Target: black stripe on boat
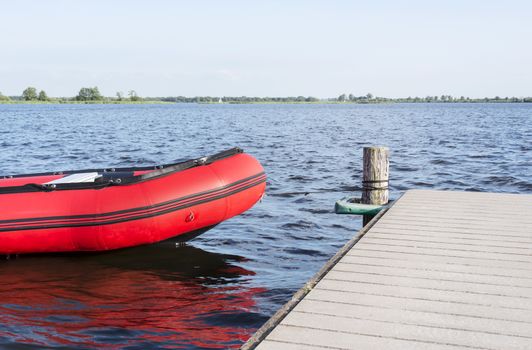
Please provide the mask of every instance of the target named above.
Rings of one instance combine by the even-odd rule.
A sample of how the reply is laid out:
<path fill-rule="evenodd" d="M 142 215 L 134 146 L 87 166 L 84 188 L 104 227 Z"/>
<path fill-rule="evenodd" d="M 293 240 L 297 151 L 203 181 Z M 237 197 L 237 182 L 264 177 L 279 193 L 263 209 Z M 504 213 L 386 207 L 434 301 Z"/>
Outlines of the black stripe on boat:
<path fill-rule="evenodd" d="M 25 219 L 5 220 L 0 223 L 4 224 L 8 221 L 19 224 L 11 227 L 0 227 L 0 232 L 42 229 L 106 225 L 113 224 L 159 216 L 205 203 L 225 198 L 235 194 L 246 190 L 266 182 L 266 177 L 263 172 L 254 176 L 252 181 L 244 182 L 241 180 L 229 185 L 213 190 L 206 192 L 212 192 L 212 195 L 205 197 L 205 193 L 200 193 L 173 200 L 168 202 L 175 204 L 170 207 L 164 207 L 167 202 L 145 207 L 128 209 L 119 212 L 131 212 L 131 214 L 125 217 L 115 218 L 101 218 L 101 216 L 114 216 L 117 212 L 94 214 L 90 214 L 67 217 L 31 218 Z M 86 218 L 89 220 L 68 223 L 69 218 L 79 219 L 81 217 Z M 134 215 L 135 212 L 140 212 L 145 211 L 148 209 L 157 209 L 146 213 Z M 63 220 L 59 223 L 51 223 L 46 221 L 56 220 L 59 218 Z M 28 223 L 35 224 L 27 227 Z M 90 220 L 98 218 L 98 221 Z M 179 203 L 186 202 L 182 204 Z"/>

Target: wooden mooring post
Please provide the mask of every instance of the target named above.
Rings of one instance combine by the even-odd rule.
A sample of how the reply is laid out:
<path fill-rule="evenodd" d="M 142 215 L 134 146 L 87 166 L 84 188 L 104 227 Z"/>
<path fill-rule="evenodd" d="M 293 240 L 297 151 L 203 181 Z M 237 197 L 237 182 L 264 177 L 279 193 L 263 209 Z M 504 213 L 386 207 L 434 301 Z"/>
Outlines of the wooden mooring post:
<path fill-rule="evenodd" d="M 372 146 L 372 147 L 363 147 L 363 168 L 362 191 L 361 203 L 365 204 L 380 205 L 384 205 L 388 204 L 389 198 L 389 191 L 388 187 L 389 183 L 389 147 Z M 364 215 L 363 220 L 364 227 L 374 216 Z"/>

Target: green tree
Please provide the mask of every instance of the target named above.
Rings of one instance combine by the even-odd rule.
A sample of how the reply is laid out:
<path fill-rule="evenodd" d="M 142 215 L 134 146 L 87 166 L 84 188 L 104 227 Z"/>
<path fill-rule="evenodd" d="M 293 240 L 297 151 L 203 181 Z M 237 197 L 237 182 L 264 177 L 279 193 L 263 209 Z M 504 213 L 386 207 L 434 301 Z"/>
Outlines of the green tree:
<path fill-rule="evenodd" d="M 374 96 L 372 95 L 374 94 L 368 93 L 366 96 L 366 97 L 368 100 L 372 100 Z"/>
<path fill-rule="evenodd" d="M 131 90 L 130 90 L 128 94 L 131 101 L 140 101 L 140 98 L 136 92 L 137 91 Z"/>
<path fill-rule="evenodd" d="M 122 92 L 118 92 L 116 93 L 117 99 L 118 101 L 122 101 L 124 96 L 123 97 L 123 93 Z"/>
<path fill-rule="evenodd" d="M 342 94 L 338 97 L 338 101 L 343 102 L 345 102 L 347 98 L 346 94 Z"/>
<path fill-rule="evenodd" d="M 43 90 L 42 89 L 39 93 L 38 98 L 39 101 L 48 101 L 49 99 L 45 91 Z"/>
<path fill-rule="evenodd" d="M 24 100 L 28 101 L 37 100 L 38 96 L 37 97 L 37 92 L 36 88 L 32 87 L 29 87 L 25 89 L 22 94 Z"/>
<path fill-rule="evenodd" d="M 98 87 L 93 87 L 91 90 L 93 100 L 103 100 L 103 97 L 99 91 Z"/>
<path fill-rule="evenodd" d="M 76 95 L 76 100 L 81 101 L 89 101 L 91 98 L 91 89 L 89 88 L 81 88 L 77 96 Z"/>
<path fill-rule="evenodd" d="M 98 87 L 94 87 L 92 88 L 81 88 L 77 96 L 76 95 L 76 100 L 81 101 L 96 101 L 103 100 L 103 96 L 100 93 Z"/>
<path fill-rule="evenodd" d="M 4 96 L 0 91 L 0 101 L 9 101 L 11 100 L 8 96 Z"/>

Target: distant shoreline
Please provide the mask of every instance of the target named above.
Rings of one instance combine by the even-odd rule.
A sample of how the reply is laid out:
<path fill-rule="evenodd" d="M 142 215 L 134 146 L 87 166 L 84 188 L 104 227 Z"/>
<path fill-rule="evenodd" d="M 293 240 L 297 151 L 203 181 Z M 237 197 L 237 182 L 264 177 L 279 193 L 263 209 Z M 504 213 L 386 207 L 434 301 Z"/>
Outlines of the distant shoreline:
<path fill-rule="evenodd" d="M 246 96 L 196 96 L 192 97 L 182 96 L 172 96 L 160 97 L 154 96 L 142 97 L 137 94 L 135 90 L 129 90 L 127 96 L 121 92 L 117 92 L 115 97 L 101 95 L 98 86 L 81 88 L 77 96 L 71 97 L 64 96 L 58 97 L 49 97 L 45 91 L 29 86 L 19 96 L 4 96 L 0 91 L 0 104 L 152 104 L 175 103 L 222 104 L 380 104 L 403 103 L 532 103 L 532 97 L 499 97 L 501 96 L 478 98 L 472 98 L 464 96 L 456 97 L 449 95 L 437 95 L 421 97 L 417 96 L 412 97 L 392 98 L 376 96 L 371 93 L 359 96 L 344 93 L 336 97 L 320 98 L 309 96 L 273 96 L 268 97 Z"/>
<path fill-rule="evenodd" d="M 315 105 L 323 104 L 352 105 L 371 105 L 394 104 L 478 104 L 487 103 L 491 104 L 520 103 L 525 104 L 532 103 L 532 101 L 508 101 L 502 100 L 500 101 L 448 101 L 450 102 L 438 101 L 431 102 L 421 101 L 416 102 L 410 101 L 397 101 L 357 102 L 347 101 L 343 102 L 337 101 L 326 101 L 308 102 L 304 101 L 278 102 L 273 101 L 271 102 L 224 102 L 220 103 L 216 102 L 194 102 L 200 104 L 267 104 L 317 104 Z M 182 103 L 195 103 L 193 102 L 179 102 Z"/>
<path fill-rule="evenodd" d="M 433 101 L 429 102 L 425 101 L 370 101 L 366 102 L 350 101 L 329 101 L 325 100 L 315 101 L 240 101 L 216 102 L 198 102 L 194 101 L 186 102 L 176 101 L 178 102 L 155 100 L 131 101 L 70 101 L 66 100 L 56 101 L 35 101 L 12 100 L 8 101 L 0 101 L 0 105 L 57 105 L 80 104 L 102 105 L 107 104 L 119 105 L 120 104 L 129 105 L 168 104 L 200 104 L 211 105 L 263 104 L 308 105 L 372 105 L 395 104 L 480 104 L 484 103 L 491 104 L 507 104 L 524 103 L 522 104 L 532 103 L 532 101 L 492 100 L 485 101 L 483 100 L 459 101 Z"/>
<path fill-rule="evenodd" d="M 106 100 L 98 101 L 71 101 L 67 100 L 55 101 L 35 101 L 13 100 L 8 101 L 0 101 L 0 104 L 6 104 L 4 105 L 13 104 L 21 104 L 36 105 L 47 104 L 51 105 L 68 104 L 174 104 L 174 102 L 170 102 L 157 100 L 133 101 L 104 101 Z"/>

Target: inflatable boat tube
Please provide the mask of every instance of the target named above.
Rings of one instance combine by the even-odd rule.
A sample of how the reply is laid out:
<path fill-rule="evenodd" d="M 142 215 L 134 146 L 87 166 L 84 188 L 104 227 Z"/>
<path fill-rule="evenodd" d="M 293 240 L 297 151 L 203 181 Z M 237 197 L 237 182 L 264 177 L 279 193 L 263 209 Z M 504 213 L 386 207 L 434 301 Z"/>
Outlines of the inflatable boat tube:
<path fill-rule="evenodd" d="M 0 177 L 0 254 L 103 251 L 152 243 L 195 232 L 217 224 L 249 209 L 264 195 L 266 176 L 262 167 L 258 161 L 237 147 L 214 155 L 177 163 L 148 167 L 85 170 Z"/>

